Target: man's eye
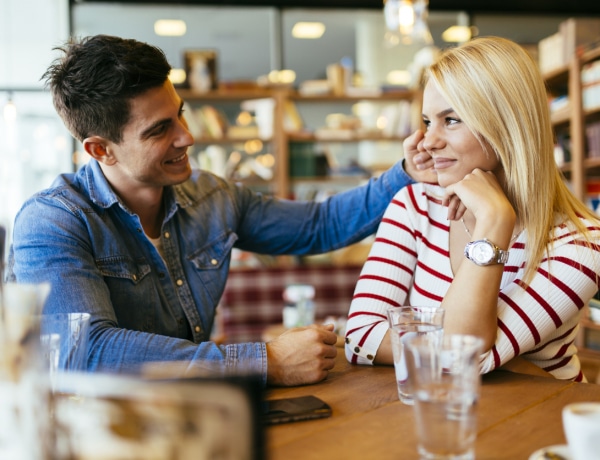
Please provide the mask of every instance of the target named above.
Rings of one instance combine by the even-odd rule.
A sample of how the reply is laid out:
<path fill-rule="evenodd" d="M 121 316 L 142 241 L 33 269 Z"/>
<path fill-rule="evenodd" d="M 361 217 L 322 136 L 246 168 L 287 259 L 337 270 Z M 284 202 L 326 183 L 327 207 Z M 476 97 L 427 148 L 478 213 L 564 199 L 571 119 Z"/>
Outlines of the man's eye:
<path fill-rule="evenodd" d="M 165 125 L 161 125 L 161 126 L 154 130 L 151 134 L 152 136 L 156 136 L 160 135 L 164 133 L 166 129 L 166 127 Z"/>

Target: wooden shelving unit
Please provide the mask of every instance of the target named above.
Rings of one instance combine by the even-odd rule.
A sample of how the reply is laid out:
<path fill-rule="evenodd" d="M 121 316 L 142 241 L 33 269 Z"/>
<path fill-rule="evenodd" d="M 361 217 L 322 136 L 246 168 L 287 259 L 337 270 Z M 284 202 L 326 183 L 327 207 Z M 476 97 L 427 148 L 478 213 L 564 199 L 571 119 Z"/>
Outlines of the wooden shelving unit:
<path fill-rule="evenodd" d="M 587 123 L 600 120 L 600 107 L 593 110 L 584 110 L 583 105 L 581 72 L 584 65 L 600 58 L 600 47 L 581 53 L 576 53 L 568 64 L 544 75 L 549 91 L 554 92 L 567 91 L 569 101 L 566 107 L 552 114 L 552 122 L 556 133 L 568 132 L 571 143 L 571 157 L 570 162 L 564 165 L 561 169 L 571 184 L 572 190 L 577 197 L 585 202 L 587 198 L 587 180 L 593 174 L 600 175 L 600 158 L 587 158 L 585 127 Z M 591 349 L 587 347 L 586 337 L 589 331 L 600 330 L 600 325 L 593 322 L 587 317 L 587 306 L 584 318 L 580 323 L 581 329 L 576 344 L 582 356 L 600 359 L 600 350 Z"/>
<path fill-rule="evenodd" d="M 313 131 L 286 131 L 284 121 L 286 116 L 285 105 L 291 101 L 296 104 L 350 104 L 362 101 L 377 102 L 389 102 L 405 100 L 414 101 L 415 93 L 409 90 L 386 92 L 379 95 L 351 95 L 347 96 L 323 95 L 308 96 L 300 94 L 295 90 L 287 88 L 267 89 L 223 90 L 200 93 L 187 89 L 177 89 L 182 99 L 192 105 L 211 104 L 215 106 L 237 103 L 241 103 L 246 100 L 269 98 L 273 100 L 273 134 L 271 138 L 260 139 L 263 143 L 268 143 L 275 158 L 273 179 L 267 184 L 272 194 L 279 197 L 288 198 L 292 196 L 292 188 L 294 181 L 290 175 L 290 143 L 355 143 L 364 141 L 379 142 L 402 142 L 405 138 L 397 136 L 386 137 L 376 132 L 356 132 L 342 138 L 317 136 Z M 216 138 L 200 137 L 195 140 L 196 145 L 219 145 L 223 146 L 240 144 L 253 139 L 257 137 L 240 138 L 224 137 Z M 352 179 L 338 177 L 307 177 L 300 180 L 309 180 L 329 182 L 337 181 L 341 183 L 352 182 Z"/>

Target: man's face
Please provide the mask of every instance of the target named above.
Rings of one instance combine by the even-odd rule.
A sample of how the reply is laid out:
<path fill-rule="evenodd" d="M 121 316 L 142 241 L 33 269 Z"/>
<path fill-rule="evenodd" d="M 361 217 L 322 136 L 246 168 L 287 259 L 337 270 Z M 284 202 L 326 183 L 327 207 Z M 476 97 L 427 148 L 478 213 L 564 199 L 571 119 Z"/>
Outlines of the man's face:
<path fill-rule="evenodd" d="M 122 191 L 132 191 L 144 188 L 159 188 L 184 182 L 191 175 L 191 168 L 187 154 L 187 148 L 193 144 L 193 138 L 188 129 L 182 111 L 183 102 L 168 79 L 161 87 L 153 88 L 130 100 L 130 120 L 123 130 L 122 141 L 118 144 L 108 143 L 107 147 L 116 161 L 111 166 L 111 179 L 116 187 Z"/>

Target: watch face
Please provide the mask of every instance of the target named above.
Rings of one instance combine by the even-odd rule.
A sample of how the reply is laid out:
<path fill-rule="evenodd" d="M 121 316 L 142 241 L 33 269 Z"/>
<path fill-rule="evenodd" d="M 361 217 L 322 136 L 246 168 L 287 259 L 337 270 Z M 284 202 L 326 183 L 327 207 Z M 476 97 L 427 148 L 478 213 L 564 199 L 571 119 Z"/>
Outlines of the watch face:
<path fill-rule="evenodd" d="M 495 251 L 493 247 L 490 243 L 483 241 L 479 241 L 475 244 L 474 244 L 471 250 L 471 257 L 476 263 L 481 264 L 485 264 L 489 263 L 494 259 L 495 255 Z"/>

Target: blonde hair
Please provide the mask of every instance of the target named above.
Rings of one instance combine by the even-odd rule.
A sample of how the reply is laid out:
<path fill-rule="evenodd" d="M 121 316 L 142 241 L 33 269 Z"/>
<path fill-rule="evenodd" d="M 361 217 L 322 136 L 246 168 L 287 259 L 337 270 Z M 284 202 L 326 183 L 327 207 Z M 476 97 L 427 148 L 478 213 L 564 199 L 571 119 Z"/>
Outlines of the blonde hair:
<path fill-rule="evenodd" d="M 475 39 L 460 46 L 446 50 L 427 71 L 427 79 L 433 82 L 446 100 L 476 136 L 490 145 L 502 165 L 505 175 L 505 192 L 528 236 L 527 259 L 524 281 L 529 282 L 550 244 L 557 216 L 565 223 L 569 223 L 591 244 L 589 233 L 580 216 L 597 223 L 597 217 L 568 190 L 554 159 L 554 139 L 547 100 L 546 88 L 536 63 L 521 46 L 507 39 L 496 37 L 485 37 Z"/>

